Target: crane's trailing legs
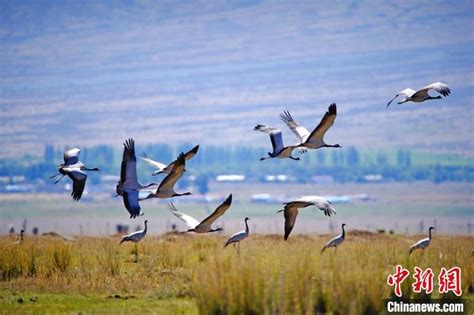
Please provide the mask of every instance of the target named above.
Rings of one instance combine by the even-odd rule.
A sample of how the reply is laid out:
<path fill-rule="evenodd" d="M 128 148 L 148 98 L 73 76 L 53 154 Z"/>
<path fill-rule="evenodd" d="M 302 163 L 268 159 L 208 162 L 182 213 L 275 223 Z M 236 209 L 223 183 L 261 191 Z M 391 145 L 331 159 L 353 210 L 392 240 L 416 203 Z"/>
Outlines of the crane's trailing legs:
<path fill-rule="evenodd" d="M 56 178 L 58 176 L 62 175 L 59 179 L 54 182 L 54 184 L 56 184 L 66 176 L 60 173 L 58 173 L 54 175 L 49 177 L 51 179 Z"/>

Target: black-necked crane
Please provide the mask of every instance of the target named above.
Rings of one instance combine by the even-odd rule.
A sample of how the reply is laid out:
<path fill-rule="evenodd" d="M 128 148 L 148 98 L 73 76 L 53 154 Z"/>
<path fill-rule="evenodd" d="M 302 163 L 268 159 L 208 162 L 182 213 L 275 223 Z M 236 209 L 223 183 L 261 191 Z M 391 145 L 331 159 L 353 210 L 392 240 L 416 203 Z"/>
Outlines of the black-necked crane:
<path fill-rule="evenodd" d="M 286 123 L 286 124 L 297 137 L 301 143 L 300 146 L 304 148 L 313 149 L 317 149 L 323 147 L 333 147 L 338 148 L 342 147 L 338 144 L 329 145 L 324 142 L 324 136 L 328 129 L 333 125 L 337 115 L 337 108 L 335 103 L 332 103 L 318 125 L 311 133 L 303 126 L 293 119 L 289 111 L 284 111 L 280 116 L 281 120 Z"/>
<path fill-rule="evenodd" d="M 234 248 L 235 248 L 238 254 L 240 254 L 240 242 L 249 236 L 249 227 L 247 221 L 250 220 L 247 216 L 244 221 L 245 223 L 245 230 L 240 231 L 232 235 L 226 242 L 224 246 L 224 248 L 231 244 L 232 244 Z M 235 247 L 237 243 L 238 247 Z"/>
<path fill-rule="evenodd" d="M 263 132 L 269 134 L 272 144 L 273 152 L 268 152 L 268 157 L 264 157 L 260 158 L 261 161 L 272 158 L 278 158 L 282 159 L 285 158 L 289 158 L 295 160 L 300 160 L 300 157 L 293 157 L 292 154 L 293 150 L 299 146 L 297 145 L 284 146 L 282 137 L 282 133 L 279 129 L 265 125 L 260 125 L 260 124 L 256 126 L 255 125 L 254 130 Z"/>
<path fill-rule="evenodd" d="M 80 148 L 74 148 L 73 149 L 67 150 L 64 154 L 64 163 L 60 165 L 59 164 L 58 173 L 49 178 L 54 178 L 58 176 L 63 175 L 53 183 L 56 184 L 64 177 L 67 176 L 73 181 L 73 186 L 71 194 L 74 200 L 78 201 L 81 199 L 85 186 L 87 178 L 85 171 L 99 171 L 99 168 L 87 168 L 83 163 L 79 161 Z"/>
<path fill-rule="evenodd" d="M 341 244 L 342 244 L 345 238 L 345 230 L 344 228 L 346 224 L 344 222 L 341 226 L 342 230 L 342 233 L 339 235 L 335 237 L 325 244 L 321 251 L 321 255 L 325 250 L 327 248 L 335 247 L 335 253 L 337 253 L 337 247 Z"/>
<path fill-rule="evenodd" d="M 214 212 L 202 221 L 200 223 L 193 218 L 180 212 L 171 204 L 170 209 L 174 215 L 184 222 L 185 222 L 188 227 L 188 230 L 183 232 L 184 233 L 191 232 L 203 234 L 201 233 L 208 233 L 221 231 L 224 229 L 220 228 L 213 229 L 211 226 L 218 218 L 222 216 L 231 205 L 232 201 L 232 194 L 230 194 L 226 200 L 216 208 Z M 196 222 L 198 223 L 196 226 Z"/>
<path fill-rule="evenodd" d="M 122 239 L 120 243 L 121 244 L 128 241 L 136 243 L 135 244 L 135 262 L 138 262 L 138 245 L 137 247 L 138 242 L 142 240 L 145 236 L 147 232 L 147 226 L 148 220 L 145 220 L 144 222 L 145 228 L 142 230 L 134 232 L 128 235 L 122 237 Z"/>
<path fill-rule="evenodd" d="M 436 228 L 432 227 L 429 227 L 429 235 L 428 237 L 421 240 L 410 246 L 409 251 L 410 255 L 414 250 L 419 249 L 426 249 L 430 244 L 432 237 L 432 233 L 431 231 Z"/>
<path fill-rule="evenodd" d="M 388 102 L 387 109 L 393 101 L 399 96 L 403 96 L 405 98 L 400 102 L 397 104 L 402 104 L 409 101 L 414 102 L 423 102 L 427 100 L 437 99 L 441 99 L 443 95 L 445 97 L 449 96 L 451 92 L 448 86 L 444 83 L 440 82 L 436 82 L 426 86 L 420 90 L 416 91 L 410 88 L 405 89 L 396 94 L 395 97 Z M 441 94 L 442 95 L 432 96 L 428 93 L 431 89 Z"/>
<path fill-rule="evenodd" d="M 298 199 L 284 204 L 284 209 L 277 211 L 280 212 L 284 211 L 285 225 L 285 230 L 284 239 L 287 240 L 294 226 L 298 212 L 298 208 L 304 208 L 310 206 L 315 206 L 319 209 L 323 211 L 326 216 L 331 216 L 331 214 L 336 214 L 335 210 L 332 206 L 331 203 L 324 198 L 319 196 L 305 196 Z"/>
<path fill-rule="evenodd" d="M 153 198 L 169 198 L 183 196 L 187 195 L 191 195 L 191 192 L 179 193 L 175 193 L 174 187 L 176 183 L 182 176 L 184 172 L 185 168 L 185 158 L 183 153 L 181 153 L 174 163 L 174 164 L 169 174 L 164 178 L 155 192 L 151 192 L 148 196 L 139 200 L 143 200 Z"/>
<path fill-rule="evenodd" d="M 152 173 L 153 176 L 161 174 L 169 174 L 171 171 L 176 161 L 176 160 L 167 165 L 154 160 L 147 157 L 145 153 L 142 154 L 144 155 L 140 158 L 145 161 L 157 169 L 157 170 Z M 185 161 L 189 160 L 196 155 L 199 149 L 199 145 L 197 145 L 184 154 Z"/>
<path fill-rule="evenodd" d="M 134 139 L 130 138 L 125 141 L 121 167 L 120 179 L 117 184 L 116 189 L 117 194 L 123 197 L 125 207 L 130 214 L 130 218 L 134 218 L 143 214 L 139 213 L 141 209 L 139 203 L 139 191 L 158 184 L 154 183 L 151 183 L 147 185 L 143 185 L 138 181 L 136 165 L 135 144 Z"/>
<path fill-rule="evenodd" d="M 20 239 L 12 243 L 12 244 L 17 245 L 18 243 L 18 245 L 23 243 L 24 239 L 24 234 L 25 230 L 22 229 L 20 232 Z"/>

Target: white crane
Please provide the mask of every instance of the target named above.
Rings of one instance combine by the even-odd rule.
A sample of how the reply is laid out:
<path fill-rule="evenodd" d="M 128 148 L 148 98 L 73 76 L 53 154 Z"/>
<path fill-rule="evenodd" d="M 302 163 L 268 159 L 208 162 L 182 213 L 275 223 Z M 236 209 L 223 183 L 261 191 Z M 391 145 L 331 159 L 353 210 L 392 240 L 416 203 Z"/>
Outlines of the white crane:
<path fill-rule="evenodd" d="M 342 147 L 338 144 L 330 145 L 325 143 L 324 136 L 328 129 L 333 125 L 337 115 L 337 108 L 335 103 L 332 103 L 318 125 L 311 133 L 304 127 L 294 120 L 289 111 L 284 111 L 280 116 L 281 120 L 286 123 L 286 124 L 297 137 L 301 143 L 300 146 L 304 148 L 313 149 L 317 149 L 323 147 L 334 147 L 338 148 Z"/>
<path fill-rule="evenodd" d="M 239 255 L 240 253 L 240 242 L 249 236 L 249 229 L 247 221 L 250 220 L 247 216 L 244 221 L 245 223 L 245 230 L 240 231 L 232 235 L 227 241 L 224 246 L 224 248 L 231 244 L 233 245 Z M 236 244 L 238 244 L 238 247 L 236 247 Z"/>
<path fill-rule="evenodd" d="M 293 150 L 299 146 L 297 145 L 284 146 L 282 137 L 282 133 L 279 129 L 265 125 L 260 125 L 254 126 L 254 130 L 263 132 L 269 134 L 272 144 L 273 152 L 268 152 L 268 157 L 264 157 L 260 158 L 261 161 L 272 158 L 289 158 L 295 160 L 300 160 L 300 157 L 293 157 L 292 154 Z"/>
<path fill-rule="evenodd" d="M 49 178 L 54 178 L 58 176 L 63 175 L 53 183 L 56 184 L 64 177 L 67 176 L 73 181 L 73 186 L 71 194 L 74 200 L 78 201 L 81 199 L 85 186 L 87 178 L 87 174 L 83 171 L 99 171 L 99 168 L 87 168 L 83 163 L 79 161 L 80 148 L 74 148 L 73 149 L 67 150 L 64 154 L 64 163 L 59 165 L 58 173 Z"/>
<path fill-rule="evenodd" d="M 125 207 L 130 214 L 130 218 L 135 218 L 143 214 L 140 213 L 139 196 L 139 191 L 158 184 L 154 183 L 151 183 L 147 185 L 143 185 L 138 181 L 136 165 L 135 144 L 134 139 L 130 138 L 125 141 L 121 167 L 120 179 L 117 184 L 116 189 L 117 194 L 123 197 Z"/>
<path fill-rule="evenodd" d="M 305 196 L 298 199 L 284 204 L 285 204 L 284 209 L 277 211 L 278 212 L 284 212 L 285 224 L 285 232 L 284 239 L 287 240 L 294 226 L 298 212 L 298 208 L 304 208 L 310 206 L 315 206 L 319 209 L 323 211 L 326 216 L 331 216 L 331 214 L 336 214 L 335 210 L 332 206 L 331 203 L 324 198 L 319 196 Z"/>
<path fill-rule="evenodd" d="M 341 227 L 342 227 L 342 233 L 339 235 L 335 237 L 325 244 L 321 251 L 321 255 L 325 250 L 327 248 L 334 247 L 335 249 L 335 253 L 337 253 L 337 247 L 342 244 L 345 238 L 345 233 L 344 226 L 347 224 L 343 223 Z"/>
<path fill-rule="evenodd" d="M 433 97 L 428 94 L 429 90 L 434 90 L 442 95 L 446 97 L 450 95 L 451 91 L 448 86 L 444 83 L 440 82 L 436 82 L 426 86 L 420 90 L 416 91 L 410 88 L 405 89 L 401 91 L 392 99 L 387 103 L 387 109 L 393 101 L 399 96 L 403 96 L 405 98 L 397 104 L 402 104 L 409 101 L 414 102 L 422 102 L 427 100 L 438 99 L 443 98 L 439 95 Z"/>
<path fill-rule="evenodd" d="M 184 172 L 185 168 L 185 158 L 183 153 L 181 153 L 174 163 L 174 164 L 170 172 L 162 181 L 156 191 L 148 194 L 148 196 L 139 200 L 143 200 L 153 198 L 169 198 L 183 196 L 187 195 L 191 195 L 191 192 L 179 193 L 175 193 L 174 187 L 176 183 L 182 176 Z"/>
<path fill-rule="evenodd" d="M 200 223 L 193 218 L 180 212 L 171 204 L 170 209 L 174 215 L 184 222 L 185 222 L 188 227 L 188 230 L 181 233 L 193 232 L 196 233 L 207 233 L 221 231 L 224 229 L 220 228 L 212 229 L 211 225 L 221 216 L 222 216 L 231 205 L 232 201 L 232 194 L 230 194 L 226 200 L 222 204 L 217 207 L 215 211 L 201 222 Z"/>
<path fill-rule="evenodd" d="M 138 248 L 137 243 L 142 240 L 145 236 L 147 232 L 147 226 L 148 220 L 145 220 L 144 222 L 145 228 L 142 230 L 134 232 L 128 235 L 122 237 L 122 239 L 120 243 L 121 244 L 128 241 L 136 243 L 135 244 L 135 262 L 138 262 Z"/>
<path fill-rule="evenodd" d="M 158 169 L 152 173 L 153 176 L 158 175 L 163 173 L 168 175 L 171 171 L 176 161 L 176 160 L 167 165 L 164 164 L 154 160 L 147 157 L 145 153 L 142 154 L 144 155 L 140 158 L 145 161 L 154 167 Z M 198 151 L 199 147 L 199 145 L 197 145 L 183 155 L 186 161 L 190 160 L 191 158 L 195 156 Z"/>
<path fill-rule="evenodd" d="M 419 249 L 424 249 L 429 246 L 430 243 L 432 238 L 432 234 L 431 230 L 436 228 L 432 227 L 429 227 L 429 237 L 423 239 L 410 246 L 409 251 L 410 255 L 414 250 Z"/>

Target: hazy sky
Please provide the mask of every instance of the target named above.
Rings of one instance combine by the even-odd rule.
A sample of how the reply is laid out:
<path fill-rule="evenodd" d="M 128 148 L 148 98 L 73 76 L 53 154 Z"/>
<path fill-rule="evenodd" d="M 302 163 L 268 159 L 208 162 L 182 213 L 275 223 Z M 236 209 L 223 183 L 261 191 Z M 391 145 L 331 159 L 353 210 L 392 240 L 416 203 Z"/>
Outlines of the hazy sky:
<path fill-rule="evenodd" d="M 0 108 L 1 156 L 10 156 L 40 149 L 45 144 L 85 146 L 100 143 L 116 144 L 119 148 L 126 137 L 133 136 L 140 142 L 244 143 L 262 146 L 270 144 L 265 136 L 251 132 L 256 123 L 272 124 L 284 129 L 278 118 L 279 111 L 287 109 L 310 129 L 315 126 L 331 102 L 337 102 L 339 115 L 328 141 L 368 147 L 403 146 L 473 153 L 474 18 L 473 1 L 307 1 L 128 1 L 124 2 L 98 1 L 0 1 Z M 395 106 L 387 111 L 384 104 L 405 87 L 420 88 L 434 81 L 444 81 L 454 90 L 450 97 L 413 106 Z M 284 131 L 287 142 L 295 142 L 291 134 Z"/>

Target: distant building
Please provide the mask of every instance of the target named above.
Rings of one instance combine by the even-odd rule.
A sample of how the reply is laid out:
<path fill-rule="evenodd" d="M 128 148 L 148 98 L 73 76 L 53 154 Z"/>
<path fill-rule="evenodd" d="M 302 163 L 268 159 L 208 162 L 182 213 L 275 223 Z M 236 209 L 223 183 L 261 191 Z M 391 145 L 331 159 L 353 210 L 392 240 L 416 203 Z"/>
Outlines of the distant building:
<path fill-rule="evenodd" d="M 287 182 L 289 181 L 289 177 L 286 175 L 280 174 L 278 175 L 269 175 L 265 176 L 264 180 L 267 182 Z"/>
<path fill-rule="evenodd" d="M 216 177 L 216 181 L 221 182 L 240 182 L 245 180 L 245 175 L 237 174 L 231 174 L 229 175 L 219 175 Z"/>
<path fill-rule="evenodd" d="M 369 174 L 364 176 L 364 180 L 367 182 L 381 182 L 383 180 L 383 176 L 380 174 Z"/>

